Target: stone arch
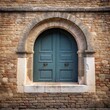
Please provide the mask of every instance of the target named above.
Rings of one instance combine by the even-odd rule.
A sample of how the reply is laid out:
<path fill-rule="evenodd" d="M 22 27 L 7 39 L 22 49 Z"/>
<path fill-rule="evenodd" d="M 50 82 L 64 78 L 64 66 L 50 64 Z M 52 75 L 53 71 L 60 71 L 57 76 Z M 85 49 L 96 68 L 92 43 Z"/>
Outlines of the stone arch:
<path fill-rule="evenodd" d="M 84 25 L 77 19 L 70 14 L 65 13 L 61 13 L 55 12 L 57 13 L 52 12 L 54 13 L 50 13 L 44 14 L 32 20 L 31 24 L 30 22 L 29 24 L 25 30 L 22 31 L 24 31 L 22 36 L 23 36 L 20 41 L 18 45 L 17 53 L 20 54 L 25 55 L 21 57 L 25 57 L 26 54 L 33 54 L 33 49 L 35 41 L 37 38 L 42 32 L 51 28 L 60 28 L 65 30 L 69 32 L 75 39 L 77 43 L 78 47 L 78 81 L 80 84 L 84 84 L 85 83 L 83 79 L 84 79 L 84 56 L 86 56 L 89 52 L 89 55 L 94 52 L 90 50 L 93 50 L 90 40 L 91 35 L 90 34 Z M 27 72 L 32 74 L 32 72 L 33 65 L 31 65 L 31 69 L 30 70 L 31 72 Z M 33 59 L 34 58 L 32 58 L 30 60 L 32 63 Z M 30 75 L 29 75 L 27 76 L 32 76 Z M 30 79 L 32 80 L 31 77 Z M 30 56 L 32 57 L 32 55 Z"/>
<path fill-rule="evenodd" d="M 17 52 L 23 53 L 27 52 L 26 53 L 30 52 L 29 53 L 33 51 L 31 51 L 26 49 L 26 46 L 29 40 L 28 40 L 32 33 L 36 31 L 38 31 L 40 32 L 36 34 L 39 34 L 45 30 L 49 28 L 56 28 L 54 27 L 62 28 L 69 32 L 73 35 L 74 35 L 78 45 L 80 51 L 88 50 L 89 51 L 93 50 L 92 45 L 90 41 L 91 39 L 91 35 L 88 31 L 85 25 L 84 26 L 82 22 L 81 24 L 81 21 L 70 14 L 64 13 L 52 12 L 54 13 L 47 13 L 37 17 L 38 18 L 33 19 L 32 22 L 30 22 L 26 28 L 26 29 L 23 30 L 23 32 L 22 36 L 23 36 L 19 42 Z M 37 38 L 37 35 L 36 36 Z"/>

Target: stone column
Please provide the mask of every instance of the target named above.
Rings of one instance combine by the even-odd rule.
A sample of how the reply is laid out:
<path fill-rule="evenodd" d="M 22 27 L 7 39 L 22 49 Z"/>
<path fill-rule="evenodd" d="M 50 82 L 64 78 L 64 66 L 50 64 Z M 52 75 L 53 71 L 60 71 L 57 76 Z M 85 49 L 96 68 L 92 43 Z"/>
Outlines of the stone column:
<path fill-rule="evenodd" d="M 76 52 L 78 53 L 78 83 L 80 84 L 84 84 L 84 53 L 85 52 L 81 51 Z"/>

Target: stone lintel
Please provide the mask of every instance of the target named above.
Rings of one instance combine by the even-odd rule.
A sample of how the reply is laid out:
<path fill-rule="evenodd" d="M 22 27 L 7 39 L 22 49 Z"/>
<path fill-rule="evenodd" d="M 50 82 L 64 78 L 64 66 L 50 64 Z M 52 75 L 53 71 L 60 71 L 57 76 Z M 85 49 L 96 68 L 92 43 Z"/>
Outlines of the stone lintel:
<path fill-rule="evenodd" d="M 50 8 L 46 7 L 40 7 L 26 6 L 21 6 L 17 7 L 19 6 L 14 7 L 10 6 L 6 7 L 2 6 L 4 7 L 0 7 L 0 12 L 48 12 L 46 11 L 51 12 L 109 12 L 110 10 L 110 6 L 106 6 L 96 7 L 67 7 L 63 8 L 57 7 L 48 7 Z"/>

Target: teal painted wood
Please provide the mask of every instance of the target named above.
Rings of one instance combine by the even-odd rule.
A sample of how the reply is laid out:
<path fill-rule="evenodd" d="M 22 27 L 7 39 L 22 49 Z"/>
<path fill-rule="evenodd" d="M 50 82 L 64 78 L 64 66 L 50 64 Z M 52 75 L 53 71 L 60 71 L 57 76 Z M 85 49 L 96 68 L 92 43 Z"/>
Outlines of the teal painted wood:
<path fill-rule="evenodd" d="M 50 29 L 50 30 L 43 32 L 38 38 L 35 43 L 34 48 L 34 66 L 33 81 L 36 82 L 77 82 L 78 80 L 78 66 L 77 49 L 78 51 L 76 42 L 71 35 L 67 32 L 63 30 L 59 29 Z"/>
<path fill-rule="evenodd" d="M 58 74 L 57 79 L 57 81 L 64 82 L 77 82 L 78 80 L 78 74 L 77 69 L 78 71 L 78 67 L 77 64 L 78 66 L 77 49 L 77 45 L 75 41 L 69 33 L 65 31 L 61 30 L 59 32 L 59 37 L 57 37 L 57 43 L 58 41 L 57 48 L 57 74 L 58 72 L 57 76 Z"/>
<path fill-rule="evenodd" d="M 54 52 L 55 48 L 54 50 L 55 46 L 55 42 L 53 42 L 54 40 L 53 33 L 51 32 L 44 32 L 44 33 L 40 35 L 40 36 L 35 43 L 34 50 L 34 69 L 33 80 L 36 81 L 46 82 L 46 81 L 48 82 L 55 81 L 55 67 L 54 69 L 55 63 L 55 50 Z"/>

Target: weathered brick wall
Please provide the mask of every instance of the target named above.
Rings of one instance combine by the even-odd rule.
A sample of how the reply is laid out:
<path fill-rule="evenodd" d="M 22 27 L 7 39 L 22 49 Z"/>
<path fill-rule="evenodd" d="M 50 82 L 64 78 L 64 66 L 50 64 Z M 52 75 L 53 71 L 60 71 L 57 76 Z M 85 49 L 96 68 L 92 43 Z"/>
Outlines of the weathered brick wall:
<path fill-rule="evenodd" d="M 84 25 L 88 26 L 88 30 L 92 33 L 92 41 L 93 47 L 96 53 L 94 54 L 95 58 L 95 63 L 96 71 L 95 69 L 96 81 L 96 92 L 94 93 L 43 93 L 38 93 L 30 94 L 22 93 L 24 94 L 17 93 L 17 54 L 16 54 L 18 43 L 20 40 L 22 36 L 23 31 L 27 26 L 36 16 L 41 15 L 48 12 L 1 12 L 0 15 L 0 108 L 81 108 L 79 107 L 86 108 L 96 108 L 94 107 L 110 108 L 110 13 L 108 12 L 71 12 L 72 15 L 81 20 Z M 33 5 L 31 6 L 36 5 L 37 2 L 37 6 L 52 6 L 55 1 L 55 3 L 57 2 L 58 3 L 53 5 L 55 6 L 55 5 L 59 7 L 62 5 L 69 7 L 72 6 L 83 6 L 81 7 L 90 6 L 100 6 L 109 5 L 109 0 L 82 0 L 84 1 L 78 3 L 72 0 L 65 1 L 57 0 L 41 0 L 35 1 L 37 0 L 14 0 L 12 4 L 12 0 L 0 0 L 0 6 L 4 7 L 8 5 L 9 6 L 14 5 L 12 6 L 25 5 Z"/>
<path fill-rule="evenodd" d="M 66 7 L 64 6 L 69 7 L 73 7 L 75 6 L 88 7 L 86 6 L 90 7 L 105 6 L 110 5 L 110 0 L 0 0 L 0 6 L 9 6 L 7 7 L 13 6 L 11 7 L 20 6 L 33 6 L 42 7 L 40 6 L 46 7 L 44 6 L 49 7 L 56 7 L 54 6 L 59 7 Z"/>
<path fill-rule="evenodd" d="M 15 94 L 13 97 L 9 98 L 7 97 L 6 99 L 2 99 L 1 103 L 2 107 L 17 108 L 21 108 L 23 109 L 28 108 L 32 109 L 39 108 L 44 108 L 42 109 L 49 108 L 99 108 L 97 107 L 102 108 L 108 108 L 109 103 L 104 100 L 105 101 L 101 100 L 100 99 L 97 95 L 90 93 L 79 94 L 71 93 L 64 93 L 66 94 L 58 93 L 48 93 L 50 94 L 44 93 L 45 94 L 40 93 L 42 94 Z"/>

